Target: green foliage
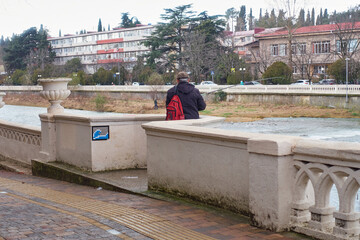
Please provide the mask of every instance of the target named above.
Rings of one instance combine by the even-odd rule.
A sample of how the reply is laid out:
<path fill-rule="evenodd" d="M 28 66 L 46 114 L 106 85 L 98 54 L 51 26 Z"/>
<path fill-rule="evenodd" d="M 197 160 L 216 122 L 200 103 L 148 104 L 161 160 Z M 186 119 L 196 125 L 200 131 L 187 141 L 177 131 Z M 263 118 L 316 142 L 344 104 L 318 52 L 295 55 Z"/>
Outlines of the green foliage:
<path fill-rule="evenodd" d="M 164 85 L 165 83 L 163 78 L 162 75 L 159 74 L 154 72 L 155 73 L 152 73 L 146 82 L 147 85 Z"/>
<path fill-rule="evenodd" d="M 101 18 L 99 18 L 98 27 L 98 32 L 102 32 L 102 25 Z"/>
<path fill-rule="evenodd" d="M 15 70 L 11 77 L 12 83 L 14 85 L 25 85 L 27 83 L 26 72 L 26 71 L 18 69 L 16 70 Z"/>
<path fill-rule="evenodd" d="M 133 69 L 132 74 L 133 82 L 146 83 L 150 76 L 154 71 L 150 66 L 145 65 L 145 63 L 143 57 L 139 57 L 137 60 L 137 62 Z"/>
<path fill-rule="evenodd" d="M 214 97 L 215 102 L 224 101 L 226 100 L 227 94 L 227 93 L 221 90 L 215 93 L 215 99 Z"/>
<path fill-rule="evenodd" d="M 263 78 L 275 78 L 271 81 L 275 84 L 289 84 L 291 79 L 292 71 L 290 67 L 286 64 L 284 62 L 278 61 L 277 61 L 267 68 L 265 72 L 262 77 Z"/>
<path fill-rule="evenodd" d="M 105 105 L 107 102 L 107 101 L 106 97 L 100 94 L 97 94 L 95 99 L 94 100 L 94 101 L 96 105 L 96 111 L 98 111 L 103 112 L 105 109 Z"/>
<path fill-rule="evenodd" d="M 122 13 L 122 18 L 121 16 L 122 21 L 120 25 L 120 27 L 125 28 L 137 27 L 136 26 L 137 24 L 141 24 L 141 22 L 135 17 L 129 18 L 129 14 L 127 11 L 126 13 Z"/>
<path fill-rule="evenodd" d="M 232 85 L 240 84 L 241 81 L 246 82 L 246 81 L 250 81 L 252 80 L 252 76 L 250 72 L 248 71 L 243 72 L 239 71 L 234 72 L 236 73 L 232 73 L 228 76 L 227 80 L 227 84 Z"/>
<path fill-rule="evenodd" d="M 98 69 L 98 71 L 93 74 L 93 82 L 96 84 L 106 85 L 110 85 L 114 80 L 113 73 L 110 71 L 106 70 L 102 67 Z"/>
<path fill-rule="evenodd" d="M 66 73 L 72 73 L 77 72 L 81 70 L 82 70 L 83 66 L 82 66 L 80 58 L 74 58 L 72 59 L 67 61 L 65 65 L 65 69 Z"/>
<path fill-rule="evenodd" d="M 7 72 L 11 73 L 18 69 L 25 70 L 27 66 L 32 69 L 37 68 L 44 68 L 45 64 L 51 63 L 54 59 L 55 55 L 47 38 L 47 32 L 43 30 L 39 31 L 34 27 L 32 27 L 25 31 L 20 35 L 14 35 L 11 40 L 4 48 L 4 56 L 3 58 Z"/>
<path fill-rule="evenodd" d="M 332 76 L 338 81 L 345 81 L 346 79 L 346 65 L 345 60 L 341 59 L 339 59 L 328 67 L 327 72 Z"/>

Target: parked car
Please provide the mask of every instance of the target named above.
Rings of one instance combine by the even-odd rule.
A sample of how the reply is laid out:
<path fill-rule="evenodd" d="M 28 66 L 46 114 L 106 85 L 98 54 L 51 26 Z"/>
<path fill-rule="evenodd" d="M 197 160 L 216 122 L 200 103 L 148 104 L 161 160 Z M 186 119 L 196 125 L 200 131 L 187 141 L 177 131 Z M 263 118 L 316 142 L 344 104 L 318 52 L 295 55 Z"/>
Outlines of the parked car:
<path fill-rule="evenodd" d="M 262 85 L 262 84 L 256 81 L 248 81 L 250 82 L 245 82 L 244 85 Z"/>
<path fill-rule="evenodd" d="M 203 81 L 199 84 L 202 85 L 218 85 L 212 81 Z"/>
<path fill-rule="evenodd" d="M 297 80 L 296 82 L 291 84 L 292 85 L 309 85 L 309 80 Z"/>
<path fill-rule="evenodd" d="M 320 81 L 319 80 L 319 84 L 324 85 L 331 85 L 336 84 L 336 80 L 334 79 L 324 79 Z"/>
<path fill-rule="evenodd" d="M 133 81 L 132 86 L 139 86 L 141 84 L 138 82 L 134 82 Z"/>

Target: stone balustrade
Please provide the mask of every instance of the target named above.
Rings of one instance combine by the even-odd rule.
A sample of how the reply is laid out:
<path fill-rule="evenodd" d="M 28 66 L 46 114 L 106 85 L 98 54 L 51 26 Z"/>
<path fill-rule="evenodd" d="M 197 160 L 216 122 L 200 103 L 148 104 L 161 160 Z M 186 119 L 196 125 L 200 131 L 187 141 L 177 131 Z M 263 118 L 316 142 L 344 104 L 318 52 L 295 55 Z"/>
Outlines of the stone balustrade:
<path fill-rule="evenodd" d="M 293 226 L 297 231 L 323 239 L 359 239 L 360 229 L 359 221 L 360 219 L 360 213 L 355 211 L 355 199 L 360 186 L 360 143 L 332 142 L 325 142 L 319 141 L 315 146 L 309 142 L 303 141 L 298 143 L 294 151 L 294 165 L 296 169 L 293 205 L 292 210 L 292 218 Z M 330 191 L 333 185 L 336 187 L 339 201 L 339 207 L 337 211 L 335 207 L 330 205 Z"/>
<path fill-rule="evenodd" d="M 181 122 L 151 122 L 143 125 L 148 139 L 148 176 L 149 188 L 183 195 L 238 212 L 246 213 L 250 215 L 252 223 L 256 226 L 278 231 L 289 229 L 322 239 L 359 239 L 360 228 L 359 224 L 360 214 L 354 210 L 355 197 L 360 186 L 360 143 L 318 141 L 304 138 L 287 136 L 246 133 L 201 127 L 186 126 Z M 329 204 L 330 190 L 334 184 L 337 188 L 340 205 L 338 210 Z"/>
<path fill-rule="evenodd" d="M 0 147 L 0 157 L 10 158 L 24 162 L 36 159 L 43 161 L 59 161 L 93 171 L 142 167 L 147 167 L 149 188 L 189 197 L 237 212 L 248 214 L 253 225 L 275 231 L 292 230 L 321 239 L 359 239 L 360 229 L 360 213 L 355 211 L 354 203 L 356 195 L 360 187 L 360 143 L 333 142 L 312 140 L 299 137 L 247 133 L 211 128 L 212 124 L 223 120 L 223 118 L 207 117 L 198 120 L 164 121 L 163 115 L 133 115 L 92 117 L 49 112 L 40 115 L 42 123 L 41 129 L 0 122 Z M 321 90 L 323 86 L 289 86 L 287 90 L 281 86 L 269 86 L 270 90 L 287 91 L 296 88 L 306 91 L 344 91 L 342 87 L 329 85 L 326 90 Z M 330 191 L 334 184 L 337 190 L 339 201 L 339 208 L 330 205 Z M 107 137 L 101 140 L 102 135 L 95 135 L 96 131 L 107 129 Z M 259 91 L 259 86 L 237 86 L 240 90 L 255 89 Z M 355 85 L 353 91 L 359 91 Z"/>
<path fill-rule="evenodd" d="M 38 158 L 40 150 L 41 142 L 41 131 L 40 127 L 28 126 L 22 125 L 0 120 L 0 159 L 9 159 L 17 161 L 29 165 L 31 164 L 31 159 Z"/>

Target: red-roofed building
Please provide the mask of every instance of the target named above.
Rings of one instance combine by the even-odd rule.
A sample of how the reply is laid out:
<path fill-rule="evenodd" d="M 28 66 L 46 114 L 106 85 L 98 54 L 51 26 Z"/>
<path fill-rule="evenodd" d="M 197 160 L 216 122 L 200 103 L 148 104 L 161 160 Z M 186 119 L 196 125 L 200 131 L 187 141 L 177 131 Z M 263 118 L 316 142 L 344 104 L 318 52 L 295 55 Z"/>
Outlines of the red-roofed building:
<path fill-rule="evenodd" d="M 293 67 L 294 77 L 309 79 L 313 77 L 318 77 L 322 75 L 326 76 L 327 67 L 340 58 L 349 58 L 360 59 L 360 49 L 359 45 L 360 33 L 360 22 L 353 23 L 344 23 L 302 27 L 293 29 L 290 34 L 286 27 L 270 33 L 261 32 L 254 35 L 258 42 L 258 56 L 253 59 L 260 67 L 262 71 L 276 61 L 282 61 Z M 292 61 L 289 60 L 291 55 Z"/>

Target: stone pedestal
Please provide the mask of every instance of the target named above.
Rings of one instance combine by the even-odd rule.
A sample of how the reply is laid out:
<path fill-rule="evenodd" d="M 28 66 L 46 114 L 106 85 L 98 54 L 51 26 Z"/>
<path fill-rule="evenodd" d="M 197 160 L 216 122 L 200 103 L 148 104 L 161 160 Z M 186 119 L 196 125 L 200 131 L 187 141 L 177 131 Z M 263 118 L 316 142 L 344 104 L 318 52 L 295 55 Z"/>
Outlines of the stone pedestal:
<path fill-rule="evenodd" d="M 42 139 L 41 152 L 40 150 L 41 160 L 47 162 L 56 161 L 56 125 L 54 115 L 64 113 L 64 108 L 59 104 L 69 96 L 71 92 L 67 88 L 68 82 L 72 80 L 69 78 L 57 78 L 55 79 L 40 79 L 39 82 L 43 87 L 43 89 L 40 93 L 41 96 L 49 101 L 51 105 L 47 110 L 47 114 L 40 114 Z"/>
<path fill-rule="evenodd" d="M 310 221 L 311 217 L 310 210 L 309 212 L 310 203 L 306 202 L 300 202 L 296 203 L 293 203 L 292 207 L 291 216 L 291 222 L 297 224 L 305 223 L 306 222 Z"/>
<path fill-rule="evenodd" d="M 352 213 L 348 213 L 334 212 L 335 222 L 335 226 L 333 229 L 333 233 L 337 236 L 347 239 L 359 239 L 360 231 L 359 218 L 360 220 L 360 213 L 356 212 Z"/>
<path fill-rule="evenodd" d="M 314 206 L 309 209 L 311 213 L 311 219 L 309 223 L 309 227 L 316 230 L 321 231 L 330 232 L 334 226 L 333 213 L 335 209 L 334 207 L 328 207 L 322 208 L 314 207 Z"/>

